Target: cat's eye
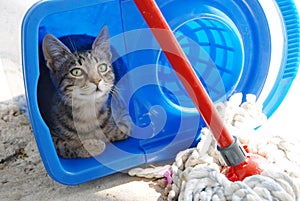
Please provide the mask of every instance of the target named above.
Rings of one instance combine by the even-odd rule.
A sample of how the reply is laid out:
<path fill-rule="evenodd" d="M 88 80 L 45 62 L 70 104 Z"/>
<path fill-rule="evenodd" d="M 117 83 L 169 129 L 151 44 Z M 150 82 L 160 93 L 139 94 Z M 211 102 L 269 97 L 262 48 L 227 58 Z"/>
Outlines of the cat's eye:
<path fill-rule="evenodd" d="M 74 76 L 78 77 L 82 75 L 83 75 L 83 70 L 79 68 L 75 68 L 71 70 L 71 74 Z"/>
<path fill-rule="evenodd" d="M 101 73 L 106 72 L 108 68 L 107 64 L 103 63 L 99 65 L 98 68 L 98 72 Z"/>

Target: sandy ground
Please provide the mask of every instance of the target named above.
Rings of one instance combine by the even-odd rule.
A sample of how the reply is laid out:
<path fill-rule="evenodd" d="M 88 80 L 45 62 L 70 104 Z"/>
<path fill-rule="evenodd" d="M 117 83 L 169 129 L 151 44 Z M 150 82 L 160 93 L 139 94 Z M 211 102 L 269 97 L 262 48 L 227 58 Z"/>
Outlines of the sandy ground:
<path fill-rule="evenodd" d="M 40 159 L 28 119 L 20 110 L 19 107 L 26 108 L 22 96 L 19 98 L 18 105 L 14 104 L 14 99 L 24 94 L 23 81 L 21 70 L 21 52 L 20 43 L 21 23 L 23 16 L 27 10 L 36 0 L 25 0 L 21 1 L 17 0 L 0 0 L 0 8 L 1 12 L 0 25 L 0 114 L 0 200 L 98 200 L 104 200 L 111 201 L 115 200 L 130 201 L 140 200 L 149 201 L 160 199 L 161 195 L 153 182 L 130 177 L 125 173 L 119 173 L 93 181 L 77 186 L 72 187 L 59 184 L 51 179 L 47 174 Z M 300 82 L 300 78 L 298 75 L 287 97 L 276 113 L 261 129 L 261 133 L 271 133 L 300 138 L 298 126 L 299 122 L 297 117 L 300 111 L 300 98 L 299 94 Z M 296 3 L 300 4 L 298 0 Z"/>

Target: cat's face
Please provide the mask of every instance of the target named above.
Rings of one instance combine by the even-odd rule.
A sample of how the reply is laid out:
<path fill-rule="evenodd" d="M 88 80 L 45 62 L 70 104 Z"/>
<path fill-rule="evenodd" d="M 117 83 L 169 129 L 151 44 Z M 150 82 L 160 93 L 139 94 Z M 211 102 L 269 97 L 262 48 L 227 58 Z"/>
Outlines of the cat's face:
<path fill-rule="evenodd" d="M 72 53 L 67 47 L 56 38 L 49 34 L 44 37 L 43 46 L 44 57 L 47 62 L 47 65 L 50 70 L 53 83 L 58 88 L 59 92 L 66 100 L 73 101 L 75 100 L 80 101 L 95 101 L 102 102 L 106 100 L 113 87 L 115 78 L 111 62 L 111 56 L 109 40 L 109 35 L 107 27 L 104 27 L 93 43 L 92 49 L 88 51 Z"/>

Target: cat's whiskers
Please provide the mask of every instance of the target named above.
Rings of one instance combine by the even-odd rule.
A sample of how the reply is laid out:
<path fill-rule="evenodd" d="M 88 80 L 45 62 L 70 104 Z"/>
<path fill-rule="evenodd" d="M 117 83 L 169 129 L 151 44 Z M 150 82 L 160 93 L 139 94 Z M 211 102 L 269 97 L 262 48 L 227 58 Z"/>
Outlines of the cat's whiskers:
<path fill-rule="evenodd" d="M 114 95 L 118 94 L 120 91 L 117 86 L 113 86 L 110 91 L 111 94 Z"/>

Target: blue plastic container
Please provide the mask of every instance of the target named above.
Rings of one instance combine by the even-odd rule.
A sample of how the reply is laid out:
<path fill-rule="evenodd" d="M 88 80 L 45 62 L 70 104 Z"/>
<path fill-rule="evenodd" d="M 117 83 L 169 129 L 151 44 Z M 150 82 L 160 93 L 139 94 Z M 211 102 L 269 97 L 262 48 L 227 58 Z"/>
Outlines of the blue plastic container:
<path fill-rule="evenodd" d="M 162 52 L 132 0 L 49 0 L 39 2 L 29 10 L 23 22 L 22 37 L 23 71 L 30 118 L 37 144 L 44 164 L 50 176 L 58 182 L 69 185 L 75 185 L 143 164 L 175 158 L 177 152 L 194 145 L 200 140 L 199 131 L 205 125 Z M 184 0 L 156 0 L 159 6 L 211 97 L 215 101 L 225 100 L 236 92 L 256 94 L 263 103 L 265 113 L 269 116 L 274 112 L 283 99 L 296 75 L 299 64 L 300 37 L 298 13 L 292 0 L 268 1 L 268 9 L 274 8 L 280 27 L 280 33 L 272 33 L 273 28 L 268 20 L 276 17 L 266 15 L 266 5 L 257 0 L 238 1 L 234 0 L 193 0 L 188 3 Z M 45 34 L 49 33 L 62 38 L 71 49 L 75 46 L 77 50 L 88 48 L 104 24 L 107 25 L 110 31 L 114 65 L 118 72 L 118 86 L 128 107 L 134 126 L 132 137 L 127 140 L 107 145 L 105 152 L 96 158 L 66 160 L 57 156 L 45 118 L 47 114 L 53 89 L 41 50 L 41 42 Z M 276 43 L 274 35 L 279 34 L 282 40 L 280 47 L 280 60 L 275 66 L 272 62 L 274 58 L 272 46 Z"/>

